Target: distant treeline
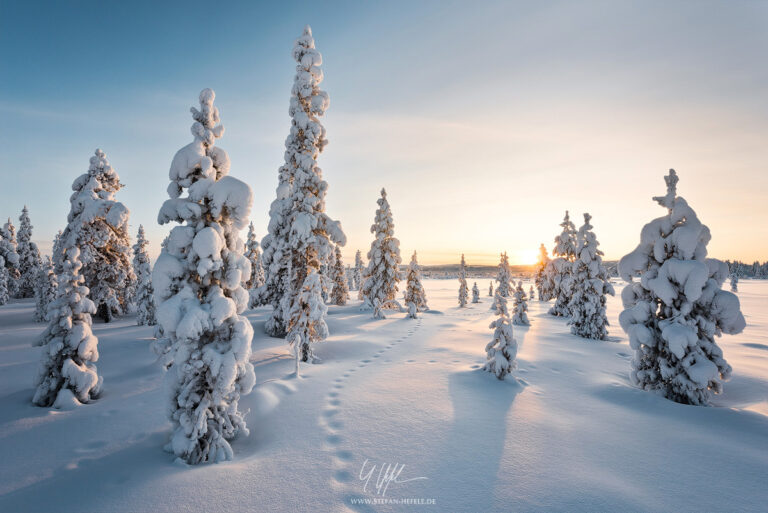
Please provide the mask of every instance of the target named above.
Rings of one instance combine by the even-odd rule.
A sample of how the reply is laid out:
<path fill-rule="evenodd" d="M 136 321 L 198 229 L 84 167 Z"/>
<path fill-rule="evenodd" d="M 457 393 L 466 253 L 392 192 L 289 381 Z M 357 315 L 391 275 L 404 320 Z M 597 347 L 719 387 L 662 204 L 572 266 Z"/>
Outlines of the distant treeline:
<path fill-rule="evenodd" d="M 756 261 L 750 265 L 740 261 L 733 261 L 727 260 L 726 262 L 729 267 L 730 273 L 740 277 L 764 279 L 768 278 L 768 261 L 761 263 Z"/>

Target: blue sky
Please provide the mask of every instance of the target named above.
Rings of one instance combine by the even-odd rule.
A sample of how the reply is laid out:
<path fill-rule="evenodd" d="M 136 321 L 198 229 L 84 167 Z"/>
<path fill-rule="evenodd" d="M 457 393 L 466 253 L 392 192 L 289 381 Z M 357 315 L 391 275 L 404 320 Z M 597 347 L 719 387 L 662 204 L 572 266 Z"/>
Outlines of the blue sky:
<path fill-rule="evenodd" d="M 156 226 L 156 214 L 165 197 L 168 167 L 175 152 L 189 141 L 190 109 L 202 87 L 214 88 L 226 133 L 219 145 L 230 153 L 233 174 L 254 188 L 253 219 L 260 237 L 264 233 L 289 123 L 287 108 L 294 67 L 289 50 L 305 24 L 310 24 L 324 60 L 325 82 L 332 103 L 324 120 L 330 142 L 319 161 L 329 185 L 328 212 L 342 222 L 349 239 L 345 257 L 368 248 L 378 189 L 387 186 L 405 259 L 416 248 L 425 263 L 453 262 L 464 251 L 472 264 L 494 262 L 499 251 L 509 250 L 513 261 L 530 261 L 541 241 L 550 248 L 564 210 L 569 208 L 578 226 L 582 212 L 589 211 L 607 257 L 618 258 L 637 243 L 642 224 L 664 213 L 649 198 L 662 192 L 665 170 L 674 166 L 681 176 L 680 191 L 713 231 L 710 253 L 721 258 L 768 259 L 768 228 L 760 221 L 768 215 L 768 66 L 768 2 L 219 2 L 0 2 L 0 133 L 6 147 L 1 161 L 0 216 L 16 218 L 26 202 L 42 249 L 66 220 L 71 182 L 86 169 L 95 147 L 103 148 L 125 185 L 118 197 L 132 210 L 132 231 L 144 223 L 155 251 L 169 227 Z"/>

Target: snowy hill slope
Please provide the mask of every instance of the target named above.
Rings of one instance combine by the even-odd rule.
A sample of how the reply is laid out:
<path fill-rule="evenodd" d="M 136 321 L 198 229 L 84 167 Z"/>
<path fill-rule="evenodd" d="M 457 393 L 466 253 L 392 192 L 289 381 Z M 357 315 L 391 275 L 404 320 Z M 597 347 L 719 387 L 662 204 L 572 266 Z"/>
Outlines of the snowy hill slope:
<path fill-rule="evenodd" d="M 436 310 L 413 321 L 398 313 L 376 322 L 354 305 L 329 308 L 330 339 L 316 347 L 322 364 L 302 366 L 302 378 L 295 379 L 290 351 L 283 341 L 262 335 L 268 307 L 247 313 L 255 328 L 253 361 L 258 385 L 241 402 L 252 435 L 234 441 L 235 461 L 189 468 L 161 450 L 171 429 L 162 407 L 162 372 L 149 349 L 151 328 L 135 326 L 132 318 L 94 326 L 100 349 L 99 371 L 104 377 L 104 395 L 96 402 L 71 411 L 54 411 L 30 405 L 39 350 L 28 345 L 44 326 L 32 323 L 33 302 L 16 302 L 0 308 L 0 511 L 176 511 L 204 509 L 211 511 L 763 511 L 768 494 L 764 481 L 768 471 L 768 282 L 742 281 L 739 296 L 749 326 L 741 336 L 719 339 L 734 374 L 713 408 L 683 406 L 628 386 L 630 349 L 617 321 L 620 300 L 609 297 L 610 342 L 595 342 L 571 336 L 565 320 L 546 316 L 547 304 L 530 302 L 531 327 L 515 327 L 519 369 L 504 383 L 479 370 L 490 335 L 490 296 L 461 310 L 456 305 L 457 281 L 425 280 L 430 307 Z M 379 479 L 382 466 L 398 475 L 395 480 Z"/>

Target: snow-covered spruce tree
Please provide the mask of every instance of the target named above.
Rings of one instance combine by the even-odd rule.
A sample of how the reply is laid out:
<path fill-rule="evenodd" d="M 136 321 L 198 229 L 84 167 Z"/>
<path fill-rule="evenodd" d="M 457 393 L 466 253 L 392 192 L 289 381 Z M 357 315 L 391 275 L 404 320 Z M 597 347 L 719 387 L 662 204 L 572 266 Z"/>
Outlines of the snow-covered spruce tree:
<path fill-rule="evenodd" d="M 619 316 L 619 322 L 629 337 L 631 347 L 635 350 L 630 377 L 635 386 L 659 393 L 675 402 L 697 405 L 708 404 L 712 393 L 722 392 L 722 381 L 729 379 L 731 370 L 715 340 L 716 335 L 740 333 L 746 325 L 736 294 L 720 289 L 728 274 L 726 263 L 706 257 L 706 247 L 711 238 L 710 232 L 683 198 L 676 195 L 677 175 L 673 169 L 666 178 L 667 194 L 653 199 L 667 209 L 667 214 L 646 224 L 642 230 L 639 247 L 619 261 L 620 276 L 629 283 L 622 291 L 622 299 L 625 309 Z M 640 276 L 640 281 L 633 281 L 633 276 Z"/>
<path fill-rule="evenodd" d="M 10 234 L 0 226 L 0 305 L 6 304 L 9 300 L 14 287 L 12 276 L 16 275 L 14 271 L 18 270 L 19 257 L 16 251 L 15 245 L 7 238 Z"/>
<path fill-rule="evenodd" d="M 486 345 L 487 360 L 484 366 L 484 370 L 494 374 L 499 380 L 503 380 L 510 372 L 517 368 L 516 358 L 517 350 L 517 343 L 513 335 L 513 329 L 507 307 L 507 301 L 506 297 L 502 296 L 497 289 L 494 300 L 496 304 L 497 319 L 490 323 L 490 329 L 494 330 L 493 340 Z"/>
<path fill-rule="evenodd" d="M 557 299 L 548 313 L 555 316 L 570 316 L 569 304 L 572 292 L 572 263 L 576 257 L 577 246 L 575 225 L 570 220 L 569 211 L 566 211 L 564 219 L 560 226 L 564 229 L 555 239 L 555 247 L 552 253 L 556 258 L 549 262 L 545 271 L 548 275 L 548 286 L 551 296 Z"/>
<path fill-rule="evenodd" d="M 33 398 L 33 403 L 39 406 L 48 407 L 65 408 L 82 403 L 86 403 L 98 397 L 102 386 L 102 378 L 98 375 L 95 363 L 98 359 L 98 340 L 91 330 L 91 316 L 96 310 L 94 303 L 88 298 L 88 289 L 83 285 L 82 264 L 80 260 L 80 250 L 76 246 L 63 244 L 62 272 L 59 276 L 56 298 L 49 306 L 47 316 L 49 324 L 42 334 L 32 345 L 43 346 L 42 357 L 36 380 L 36 391 Z"/>
<path fill-rule="evenodd" d="M 6 248 L 3 252 L 10 256 L 5 259 L 7 272 L 8 273 L 7 284 L 8 291 L 11 297 L 19 297 L 21 272 L 20 274 L 20 258 L 18 254 L 18 248 L 16 236 L 16 229 L 9 217 L 7 221 L 0 230 L 0 234 L 6 242 Z"/>
<path fill-rule="evenodd" d="M 255 382 L 253 366 L 249 361 L 253 332 L 250 322 L 241 314 L 248 306 L 248 293 L 243 286 L 250 275 L 250 263 L 244 255 L 244 245 L 238 234 L 247 224 L 252 202 L 252 194 L 248 185 L 229 175 L 230 163 L 227 153 L 214 144 L 224 133 L 214 101 L 215 95 L 211 89 L 204 89 L 199 95 L 200 109 L 192 108 L 194 141 L 177 152 L 170 167 L 169 199 L 165 201 L 158 215 L 159 224 L 180 223 L 171 230 L 152 272 L 157 318 L 163 338 L 157 341 L 156 352 L 165 353 L 165 361 L 169 366 L 165 382 L 165 395 L 168 401 L 168 413 L 173 426 L 173 434 L 167 449 L 189 464 L 230 459 L 233 455 L 229 440 L 241 432 L 248 435 L 243 415 L 238 409 L 240 396 L 251 392 Z"/>
<path fill-rule="evenodd" d="M 286 145 L 286 165 L 291 167 L 293 180 L 288 196 L 288 239 L 285 247 L 290 256 L 288 279 L 288 294 L 283 298 L 284 318 L 287 323 L 287 341 L 291 344 L 299 344 L 301 361 L 314 361 L 312 343 L 324 340 L 329 332 L 325 322 L 326 310 L 323 297 L 332 283 L 327 274 L 321 274 L 320 269 L 331 262 L 335 244 L 344 246 L 346 239 L 339 222 L 331 219 L 325 212 L 325 197 L 328 186 L 317 163 L 317 158 L 327 143 L 325 129 L 319 120 L 329 105 L 328 95 L 319 88 L 323 75 L 321 68 L 322 58 L 315 46 L 310 27 L 306 26 L 294 45 L 293 56 L 297 62 L 290 106 L 292 126 Z"/>
<path fill-rule="evenodd" d="M 61 246 L 62 242 L 62 237 L 63 233 L 60 229 L 55 236 L 53 242 L 51 259 L 54 267 L 54 272 L 57 276 L 61 273 L 63 264 L 63 251 Z"/>
<path fill-rule="evenodd" d="M 18 234 L 17 252 L 19 256 L 19 269 L 20 273 L 19 288 L 19 297 L 24 298 L 34 297 L 34 293 L 35 285 L 42 262 L 40 254 L 37 245 L 31 240 L 33 227 L 30 220 L 27 207 L 25 205 L 19 218 L 20 224 Z"/>
<path fill-rule="evenodd" d="M 96 305 L 98 314 L 105 322 L 111 321 L 114 315 L 122 315 L 129 303 L 130 288 L 134 278 L 131 260 L 131 249 L 128 230 L 129 210 L 121 203 L 115 200 L 115 193 L 123 187 L 116 172 L 109 163 L 104 152 L 98 148 L 91 159 L 88 171 L 76 179 L 72 184 L 71 206 L 67 226 L 62 234 L 63 247 L 77 246 L 80 250 L 86 287 L 90 290 L 90 297 Z"/>
<path fill-rule="evenodd" d="M 365 268 L 362 258 L 360 250 L 357 249 L 355 257 L 355 266 L 353 272 L 353 289 L 359 291 L 362 287 Z"/>
<path fill-rule="evenodd" d="M 256 237 L 253 222 L 250 223 L 245 248 L 246 256 L 251 264 L 251 275 L 246 283 L 246 287 L 249 292 L 249 308 L 255 308 L 261 305 L 261 291 L 265 281 L 265 275 L 261 257 L 260 245 Z"/>
<path fill-rule="evenodd" d="M 527 314 L 528 307 L 527 302 L 528 299 L 522 285 L 522 281 L 519 281 L 513 293 L 513 310 L 512 323 L 516 325 L 530 325 L 530 323 Z"/>
<path fill-rule="evenodd" d="M 398 239 L 394 238 L 394 224 L 390 206 L 387 199 L 386 190 L 382 188 L 374 223 L 371 227 L 371 231 L 375 236 L 367 256 L 369 263 L 366 272 L 366 278 L 361 290 L 364 301 L 363 309 L 373 309 L 375 318 L 384 318 L 383 309 L 393 308 L 401 309 L 395 298 L 398 288 L 398 282 L 403 278 L 399 269 L 401 261 Z"/>
<path fill-rule="evenodd" d="M 738 282 L 739 278 L 737 273 L 732 273 L 730 276 L 730 288 L 731 292 L 737 293 L 738 291 Z"/>
<path fill-rule="evenodd" d="M 404 300 L 408 313 L 408 317 L 413 318 L 417 318 L 417 312 L 428 310 L 426 295 L 425 291 L 421 282 L 421 269 L 418 263 L 416 250 L 414 251 L 407 272 L 407 284 L 404 296 Z"/>
<path fill-rule="evenodd" d="M 154 292 L 152 284 L 150 261 L 147 250 L 149 243 L 146 238 L 143 225 L 139 225 L 136 242 L 133 246 L 134 257 L 133 258 L 133 267 L 136 280 L 135 294 L 133 300 L 136 310 L 138 325 L 146 325 L 153 326 L 157 324 L 155 315 Z"/>
<path fill-rule="evenodd" d="M 541 244 L 540 246 L 538 259 L 536 264 L 534 278 L 534 282 L 538 292 L 538 301 L 549 301 L 551 298 L 551 291 L 547 286 L 549 282 L 546 278 L 545 272 L 550 260 L 545 245 Z M 531 295 L 531 299 L 533 299 L 533 295 Z"/>
<path fill-rule="evenodd" d="M 349 264 L 346 265 L 345 273 L 347 282 L 347 286 L 348 290 L 349 291 L 354 289 L 354 279 L 353 270 Z"/>
<path fill-rule="evenodd" d="M 35 281 L 35 303 L 34 322 L 44 322 L 46 318 L 48 306 L 56 298 L 57 282 L 57 278 L 55 274 L 52 261 L 47 255 L 45 259 L 38 270 L 38 274 Z"/>
<path fill-rule="evenodd" d="M 346 270 L 342 258 L 340 247 L 336 245 L 335 250 L 335 257 L 333 275 L 334 284 L 331 293 L 331 300 L 333 304 L 340 306 L 346 305 L 349 295 L 349 293 Z"/>
<path fill-rule="evenodd" d="M 479 303 L 480 292 L 476 281 L 474 284 L 472 288 L 472 303 Z"/>
<path fill-rule="evenodd" d="M 591 214 L 584 213 L 584 224 L 580 227 L 577 237 L 577 245 L 576 259 L 572 265 L 572 294 L 569 306 L 571 316 L 569 323 L 573 334 L 590 339 L 604 340 L 607 336 L 607 330 L 608 322 L 606 312 L 606 294 L 614 295 L 614 289 L 610 282 L 608 273 L 602 261 L 603 252 L 598 249 L 599 244 L 590 224 Z"/>
<path fill-rule="evenodd" d="M 0 307 L 8 302 L 10 298 L 9 287 L 9 275 L 8 271 L 5 266 L 5 260 L 0 256 Z"/>
<path fill-rule="evenodd" d="M 493 284 L 492 280 L 489 285 L 489 290 L 488 295 L 491 297 L 495 296 L 494 295 Z"/>
<path fill-rule="evenodd" d="M 466 265 L 464 256 L 462 253 L 460 266 L 459 271 L 459 280 L 460 284 L 458 300 L 459 304 L 461 308 L 465 307 L 468 301 L 468 287 L 466 279 Z"/>
<path fill-rule="evenodd" d="M 505 252 L 501 254 L 496 280 L 498 283 L 496 290 L 503 297 L 508 297 L 511 291 L 510 282 L 511 277 L 509 263 L 507 253 Z"/>
<path fill-rule="evenodd" d="M 533 301 L 535 297 L 535 293 L 534 288 L 531 284 L 528 295 L 530 300 Z"/>

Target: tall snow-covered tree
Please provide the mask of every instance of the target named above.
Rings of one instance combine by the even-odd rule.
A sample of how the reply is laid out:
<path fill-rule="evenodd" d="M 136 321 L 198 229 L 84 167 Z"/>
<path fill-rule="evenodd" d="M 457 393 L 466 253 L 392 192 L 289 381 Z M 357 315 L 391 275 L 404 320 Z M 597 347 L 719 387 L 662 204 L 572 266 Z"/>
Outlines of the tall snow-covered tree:
<path fill-rule="evenodd" d="M 731 292 L 737 293 L 738 291 L 738 283 L 739 279 L 737 273 L 732 273 L 730 276 L 730 288 Z"/>
<path fill-rule="evenodd" d="M 135 294 L 133 300 L 136 310 L 138 325 L 148 325 L 153 326 L 157 324 L 155 315 L 154 292 L 152 281 L 150 261 L 147 249 L 149 243 L 145 236 L 144 226 L 140 224 L 137 235 L 136 242 L 133 246 L 133 268 L 136 280 Z"/>
<path fill-rule="evenodd" d="M 413 318 L 417 318 L 417 312 L 428 310 L 426 293 L 421 282 L 421 269 L 418 263 L 416 250 L 414 251 L 407 272 L 407 283 L 404 298 L 405 305 L 408 311 L 408 317 Z"/>
<path fill-rule="evenodd" d="M 34 296 L 35 285 L 42 262 L 40 254 L 37 245 L 31 240 L 33 227 L 30 220 L 27 207 L 25 205 L 19 218 L 20 224 L 18 234 L 17 252 L 19 256 L 19 269 L 20 275 L 18 295 L 22 298 L 28 298 Z"/>
<path fill-rule="evenodd" d="M 492 297 L 494 296 L 493 284 L 492 280 L 489 285 L 489 290 L 488 295 Z"/>
<path fill-rule="evenodd" d="M 498 270 L 496 280 L 498 283 L 496 290 L 503 297 L 509 297 L 511 290 L 510 283 L 511 275 L 507 253 L 505 252 L 500 255 L 500 262 L 498 266 Z"/>
<path fill-rule="evenodd" d="M 464 255 L 462 253 L 460 266 L 459 271 L 459 280 L 460 284 L 458 300 L 460 307 L 465 307 L 468 301 L 468 287 L 466 279 L 466 265 Z"/>
<path fill-rule="evenodd" d="M 354 290 L 361 290 L 363 282 L 363 278 L 365 269 L 360 250 L 357 250 L 355 257 L 355 266 L 353 272 L 353 286 Z"/>
<path fill-rule="evenodd" d="M 512 323 L 515 325 L 530 325 L 530 323 L 527 314 L 528 307 L 527 302 L 528 299 L 522 285 L 522 281 L 518 281 L 513 294 L 513 310 Z"/>
<path fill-rule="evenodd" d="M 496 304 L 497 319 L 490 323 L 490 329 L 494 330 L 493 339 L 486 346 L 487 360 L 484 366 L 484 370 L 493 374 L 500 380 L 503 380 L 509 373 L 517 368 L 516 357 L 518 345 L 513 335 L 513 330 L 512 323 L 509 316 L 506 297 L 502 296 L 497 288 L 494 300 Z"/>
<path fill-rule="evenodd" d="M 478 287 L 477 282 L 474 282 L 472 289 L 472 303 L 479 303 L 480 293 L 480 291 Z"/>
<path fill-rule="evenodd" d="M 51 257 L 54 268 L 54 273 L 58 276 L 62 272 L 63 266 L 63 262 L 61 258 L 63 254 L 63 250 L 61 245 L 63 242 L 62 237 L 63 233 L 60 229 L 55 236 L 53 242 L 52 249 L 52 253 Z"/>
<path fill-rule="evenodd" d="M 0 235 L 6 242 L 6 248 L 3 252 L 9 256 L 6 259 L 6 267 L 8 275 L 7 282 L 8 291 L 11 297 L 19 297 L 21 282 L 21 275 L 20 268 L 21 260 L 18 254 L 18 247 L 16 235 L 16 229 L 9 217 L 7 221 L 0 230 Z"/>
<path fill-rule="evenodd" d="M 538 292 L 538 297 L 539 301 L 549 301 L 551 298 L 551 291 L 547 288 L 548 282 L 546 278 L 546 268 L 550 261 L 545 245 L 541 243 L 539 250 L 539 254 L 535 269 L 534 282 Z M 533 295 L 531 295 L 531 299 L 533 299 Z"/>
<path fill-rule="evenodd" d="M 72 184 L 71 206 L 67 226 L 62 234 L 63 247 L 77 246 L 80 250 L 86 287 L 90 290 L 90 297 L 96 305 L 98 314 L 105 322 L 111 321 L 114 315 L 122 315 L 129 303 L 130 288 L 134 279 L 131 261 L 131 250 L 128 230 L 129 210 L 121 203 L 115 200 L 115 194 L 123 187 L 117 173 L 108 161 L 104 152 L 98 148 L 91 159 L 88 171 L 76 179 Z"/>
<path fill-rule="evenodd" d="M 254 370 L 250 360 L 253 331 L 250 323 L 241 313 L 248 307 L 248 293 L 243 286 L 250 275 L 250 263 L 244 255 L 244 244 L 238 233 L 247 225 L 252 203 L 252 192 L 247 184 L 229 175 L 230 161 L 226 152 L 214 144 L 224 133 L 218 110 L 214 105 L 215 92 L 205 88 L 199 95 L 200 109 L 192 108 L 194 141 L 176 152 L 170 167 L 168 195 L 158 215 L 158 224 L 179 223 L 170 232 L 152 273 L 157 320 L 163 336 L 157 342 L 157 351 L 165 355 L 165 362 L 169 367 L 165 382 L 168 414 L 172 423 L 173 433 L 167 449 L 189 464 L 230 459 L 234 456 L 229 441 L 239 433 L 249 434 L 243 415 L 238 409 L 240 396 L 251 392 L 255 382 Z"/>
<path fill-rule="evenodd" d="M 635 250 L 621 259 L 619 265 L 620 276 L 629 284 L 622 290 L 622 299 L 625 309 L 619 316 L 619 322 L 628 335 L 631 347 L 635 350 L 630 377 L 635 386 L 659 393 L 676 402 L 695 405 L 708 404 L 712 394 L 722 392 L 722 382 L 729 378 L 731 370 L 714 338 L 724 333 L 739 334 L 746 326 L 737 295 L 720 289 L 728 274 L 727 264 L 707 257 L 707 245 L 711 238 L 710 232 L 684 198 L 677 196 L 678 175 L 672 169 L 665 178 L 667 194 L 653 199 L 667 210 L 667 214 L 646 224 L 641 232 L 640 243 Z M 640 276 L 640 281 L 633 281 L 633 276 Z"/>
<path fill-rule="evenodd" d="M 395 299 L 398 289 L 398 282 L 403 278 L 399 268 L 401 261 L 399 245 L 399 240 L 394 237 L 394 226 L 392 214 L 385 189 L 381 188 L 381 198 L 377 199 L 378 207 L 375 217 L 374 223 L 371 227 L 371 231 L 375 236 L 367 256 L 369 263 L 366 272 L 366 278 L 361 291 L 364 301 L 364 308 L 373 309 L 375 318 L 384 318 L 383 310 L 390 308 L 401 308 Z"/>
<path fill-rule="evenodd" d="M 72 244 L 63 244 L 62 272 L 59 276 L 56 298 L 48 307 L 48 325 L 44 332 L 32 344 L 38 346 L 43 346 L 41 362 L 36 379 L 36 389 L 33 399 L 34 404 L 45 407 L 66 408 L 96 399 L 100 393 L 103 379 L 99 376 L 94 362 L 98 360 L 98 340 L 91 330 L 91 316 L 96 310 L 94 303 L 88 298 L 88 289 L 83 284 L 82 265 L 79 248 Z"/>
<path fill-rule="evenodd" d="M 603 252 L 598 249 L 599 244 L 590 224 L 591 214 L 584 213 L 584 224 L 580 227 L 577 237 L 577 244 L 576 259 L 572 265 L 572 294 L 569 306 L 571 317 L 569 321 L 572 334 L 591 339 L 604 340 L 608 333 L 607 329 L 608 323 L 606 311 L 606 294 L 614 295 L 614 289 L 609 279 L 609 275 L 602 261 Z"/>
<path fill-rule="evenodd" d="M 13 277 L 18 269 L 19 257 L 16 251 L 16 247 L 9 238 L 11 234 L 2 227 L 0 227 L 0 305 L 6 304 L 10 298 L 15 286 Z"/>
<path fill-rule="evenodd" d="M 349 295 L 346 270 L 342 258 L 340 247 L 336 245 L 335 250 L 335 254 L 333 274 L 333 287 L 331 293 L 331 300 L 333 304 L 340 306 L 346 305 Z"/>
<path fill-rule="evenodd" d="M 575 225 L 570 220 L 569 211 L 566 211 L 564 219 L 560 226 L 564 229 L 555 239 L 555 247 L 553 251 L 554 259 L 549 262 L 545 270 L 548 280 L 547 288 L 556 301 L 549 313 L 555 316 L 570 316 L 569 305 L 572 293 L 572 263 L 576 257 L 577 246 Z"/>
<path fill-rule="evenodd" d="M 45 322 L 49 304 L 55 300 L 57 287 L 57 278 L 54 272 L 53 264 L 50 257 L 46 256 L 45 259 L 38 270 L 38 274 L 35 281 L 35 303 L 34 322 Z"/>
<path fill-rule="evenodd" d="M 529 291 L 528 295 L 530 300 L 533 301 L 535 297 L 534 291 L 534 287 L 531 285 L 529 289 Z"/>
<path fill-rule="evenodd" d="M 311 344 L 326 339 L 328 331 L 325 321 L 326 311 L 323 296 L 331 285 L 328 275 L 320 272 L 321 266 L 331 262 L 335 244 L 343 246 L 347 241 L 339 222 L 331 219 L 325 212 L 325 197 L 328 186 L 317 163 L 317 158 L 327 143 L 325 130 L 319 119 L 329 106 L 328 94 L 319 88 L 323 78 L 321 54 L 316 50 L 310 27 L 306 26 L 294 45 L 293 55 L 297 63 L 290 105 L 292 128 L 286 144 L 286 164 L 292 167 L 293 182 L 288 195 L 288 237 L 286 247 L 291 257 L 288 276 L 289 292 L 283 299 L 284 317 L 287 322 L 287 342 L 301 345 L 301 361 L 315 361 Z"/>
<path fill-rule="evenodd" d="M 246 255 L 251 265 L 251 275 L 246 283 L 246 287 L 249 292 L 249 308 L 255 308 L 261 305 L 261 292 L 265 282 L 265 275 L 261 255 L 260 246 L 256 236 L 253 222 L 250 223 L 246 242 Z"/>

